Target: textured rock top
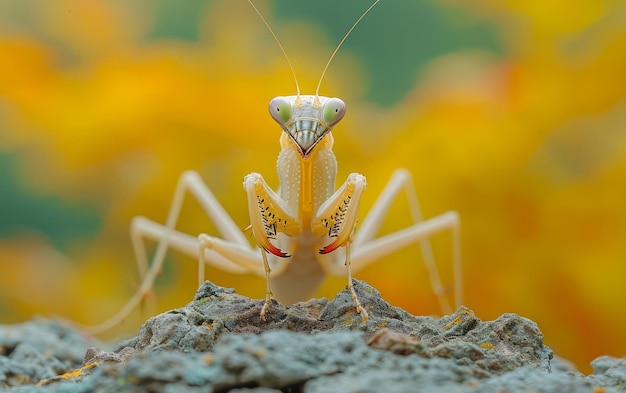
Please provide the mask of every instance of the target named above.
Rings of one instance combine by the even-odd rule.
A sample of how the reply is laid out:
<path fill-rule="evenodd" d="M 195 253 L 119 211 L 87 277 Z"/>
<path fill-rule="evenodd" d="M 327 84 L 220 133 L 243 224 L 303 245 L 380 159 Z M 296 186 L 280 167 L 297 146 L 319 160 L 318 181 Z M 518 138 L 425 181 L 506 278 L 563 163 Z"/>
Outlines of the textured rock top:
<path fill-rule="evenodd" d="M 59 347 L 60 337 L 55 345 L 32 350 L 32 358 L 39 356 L 40 367 L 24 368 L 12 356 L 32 347 L 28 337 L 11 340 L 11 350 L 0 357 L 0 386 L 9 387 L 9 391 L 30 392 L 146 391 L 153 392 L 362 392 L 498 392 L 502 391 L 571 392 L 626 391 L 626 360 L 607 357 L 599 358 L 593 363 L 596 374 L 586 377 L 561 363 L 551 366 L 553 352 L 543 344 L 543 336 L 534 322 L 514 314 L 505 314 L 493 321 L 483 322 L 469 309 L 462 308 L 452 315 L 441 318 L 417 317 L 386 303 L 375 289 L 360 281 L 354 280 L 355 291 L 371 319 L 365 324 L 356 310 L 348 290 L 341 291 L 332 301 L 317 299 L 287 307 L 273 302 L 264 322 L 259 315 L 263 300 L 253 300 L 207 282 L 200 287 L 191 303 L 151 318 L 142 326 L 137 336 L 121 343 L 111 352 L 85 347 L 82 365 L 76 363 L 77 334 L 63 329 L 63 336 L 73 338 L 71 356 Z M 62 370 L 57 355 L 74 364 L 75 369 Z M 54 364 L 54 368 L 43 372 L 40 366 L 46 362 Z M 31 384 L 41 379 L 38 389 Z M 28 330 L 26 324 L 15 331 Z M 9 348 L 1 341 L 2 348 Z"/>
<path fill-rule="evenodd" d="M 264 301 L 251 299 L 237 294 L 231 289 L 222 288 L 207 282 L 197 291 L 193 302 L 182 308 L 170 311 L 149 319 L 142 327 L 132 346 L 136 350 L 181 350 L 185 352 L 210 352 L 223 335 L 231 333 L 257 333 L 278 330 L 306 333 L 350 331 L 361 331 L 372 346 L 384 349 L 388 347 L 404 354 L 414 353 L 426 358 L 437 357 L 454 359 L 458 363 L 472 366 L 475 374 L 485 376 L 510 371 L 524 365 L 549 370 L 552 351 L 543 344 L 543 336 L 534 322 L 514 314 L 506 314 L 491 322 L 482 322 L 468 308 L 461 308 L 454 314 L 440 319 L 414 316 L 385 302 L 377 290 L 361 281 L 354 280 L 355 291 L 370 317 L 367 324 L 357 312 L 348 290 L 341 291 L 331 302 L 326 299 L 316 299 L 286 307 L 273 301 L 265 322 L 260 320 L 259 313 Z"/>

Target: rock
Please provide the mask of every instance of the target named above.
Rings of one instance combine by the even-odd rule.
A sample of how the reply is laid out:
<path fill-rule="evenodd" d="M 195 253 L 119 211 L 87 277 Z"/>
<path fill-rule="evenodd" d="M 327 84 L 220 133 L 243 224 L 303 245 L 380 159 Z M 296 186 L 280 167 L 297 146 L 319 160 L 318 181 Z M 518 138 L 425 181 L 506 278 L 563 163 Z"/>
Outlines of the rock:
<path fill-rule="evenodd" d="M 263 300 L 253 300 L 207 282 L 198 291 L 190 304 L 151 318 L 142 326 L 137 336 L 119 344 L 109 353 L 83 344 L 84 361 L 69 373 L 66 367 L 74 365 L 81 356 L 73 352 L 71 362 L 55 373 L 67 373 L 56 377 L 49 372 L 32 375 L 26 385 L 8 389 L 17 392 L 108 392 L 127 391 L 150 392 L 242 392 L 261 393 L 290 392 L 492 392 L 511 391 L 558 392 L 625 391 L 626 360 L 604 357 L 591 363 L 596 374 L 586 377 L 576 372 L 562 360 L 551 366 L 552 351 L 543 344 L 543 336 L 534 322 L 514 314 L 506 314 L 493 321 L 483 322 L 469 309 L 462 308 L 452 315 L 441 318 L 417 317 L 386 303 L 375 289 L 356 279 L 353 283 L 363 306 L 369 313 L 369 322 L 365 323 L 356 311 L 349 292 L 343 290 L 332 301 L 317 299 L 287 307 L 273 302 L 264 322 L 259 319 Z M 34 377 L 43 379 L 38 389 L 33 386 Z M 25 337 L 20 344 L 27 349 L 30 343 Z"/>
<path fill-rule="evenodd" d="M 334 332 L 348 330 L 363 331 L 367 341 L 382 330 L 399 333 L 420 343 L 412 351 L 426 358 L 434 357 L 451 358 L 460 364 L 473 365 L 475 374 L 483 376 L 510 371 L 524 365 L 548 369 L 552 351 L 542 343 L 543 337 L 537 326 L 531 321 L 513 314 L 506 314 L 494 321 L 482 323 L 468 308 L 461 308 L 455 314 L 440 319 L 414 316 L 385 302 L 373 287 L 354 279 L 354 287 L 363 306 L 369 313 L 369 322 L 365 323 L 357 312 L 349 291 L 343 290 L 330 302 L 326 299 L 316 299 L 286 307 L 273 301 L 265 322 L 261 320 L 259 315 L 263 300 L 253 300 L 207 282 L 197 292 L 193 302 L 182 308 L 171 311 L 149 319 L 141 328 L 134 349 L 139 351 L 152 350 L 181 350 L 187 352 L 209 352 L 224 333 L 258 333 L 280 329 L 303 333 Z"/>
<path fill-rule="evenodd" d="M 595 373 L 587 378 L 596 386 L 611 387 L 619 390 L 620 391 L 626 391 L 626 358 L 616 358 L 608 356 L 601 356 L 592 361 L 591 365 Z"/>
<path fill-rule="evenodd" d="M 53 377 L 73 370 L 81 366 L 86 346 L 89 345 L 89 341 L 74 330 L 55 322 L 43 319 L 35 319 L 26 323 L 11 325 L 0 325 L 0 387 L 6 387 L 37 383 L 40 380 Z"/>

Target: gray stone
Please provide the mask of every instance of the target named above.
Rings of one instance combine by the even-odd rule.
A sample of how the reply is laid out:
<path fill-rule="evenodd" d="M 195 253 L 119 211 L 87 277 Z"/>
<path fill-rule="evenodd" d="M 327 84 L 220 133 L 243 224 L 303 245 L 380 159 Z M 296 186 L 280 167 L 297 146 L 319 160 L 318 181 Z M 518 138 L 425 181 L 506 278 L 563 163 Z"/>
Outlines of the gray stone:
<path fill-rule="evenodd" d="M 355 289 L 370 318 L 366 324 L 356 311 L 349 292 L 343 290 L 332 301 L 317 299 L 287 307 L 273 302 L 264 322 L 259 315 L 263 300 L 253 300 L 207 282 L 198 291 L 190 304 L 151 318 L 142 326 L 137 336 L 118 344 L 113 351 L 104 351 L 83 342 L 73 342 L 72 359 L 61 372 L 72 366 L 79 368 L 63 378 L 52 372 L 33 374 L 23 386 L 9 387 L 11 392 L 165 392 L 243 392 L 260 393 L 291 392 L 495 392 L 510 391 L 539 392 L 590 392 L 597 388 L 609 392 L 626 391 L 626 360 L 607 357 L 597 358 L 592 364 L 595 374 L 585 377 L 565 361 L 557 360 L 552 364 L 553 352 L 543 344 L 543 336 L 534 322 L 514 314 L 505 314 L 494 321 L 482 322 L 470 309 L 462 308 L 452 315 L 441 318 L 417 317 L 386 303 L 375 289 L 355 279 Z M 16 362 L 12 367 L 25 367 L 44 353 L 45 346 L 38 346 L 23 336 L 11 352 L 0 357 L 0 367 L 7 357 Z M 34 378 L 43 379 L 39 388 L 33 387 Z M 77 363 L 84 353 L 81 369 Z"/>
<path fill-rule="evenodd" d="M 601 356 L 592 361 L 591 364 L 594 374 L 590 375 L 588 378 L 595 386 L 610 387 L 618 391 L 626 392 L 626 358 L 618 358 L 607 356 Z"/>
<path fill-rule="evenodd" d="M 50 378 L 68 372 L 81 366 L 86 347 L 90 344 L 94 344 L 74 330 L 53 321 L 38 318 L 28 322 L 12 325 L 0 325 L 0 388 L 28 384 L 33 384 L 43 379 Z"/>
<path fill-rule="evenodd" d="M 181 350 L 187 352 L 197 352 L 210 351 L 224 333 L 256 333 L 280 329 L 311 333 L 348 330 L 363 331 L 368 341 L 383 329 L 390 332 L 401 333 L 419 342 L 412 351 L 424 357 L 438 357 L 454 359 L 458 363 L 474 366 L 476 374 L 482 376 L 510 371 L 524 365 L 549 369 L 552 351 L 542 343 L 543 336 L 534 322 L 514 314 L 506 314 L 492 322 L 482 322 L 468 308 L 461 308 L 455 314 L 438 319 L 430 317 L 417 317 L 386 303 L 375 289 L 360 281 L 354 280 L 355 289 L 363 306 L 369 312 L 369 323 L 364 323 L 361 316 L 357 313 L 349 291 L 343 290 L 331 301 L 324 299 L 315 299 L 288 307 L 273 302 L 264 322 L 259 315 L 263 300 L 253 300 L 207 282 L 197 292 L 193 302 L 186 306 L 149 319 L 140 331 L 134 348 L 139 351 L 152 350 Z"/>

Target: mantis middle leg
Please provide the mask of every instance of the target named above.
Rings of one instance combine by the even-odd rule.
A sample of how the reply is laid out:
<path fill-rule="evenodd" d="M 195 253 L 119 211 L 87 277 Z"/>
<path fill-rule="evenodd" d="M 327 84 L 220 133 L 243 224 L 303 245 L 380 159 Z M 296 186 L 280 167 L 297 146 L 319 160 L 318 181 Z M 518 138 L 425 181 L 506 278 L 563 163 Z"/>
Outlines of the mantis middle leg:
<path fill-rule="evenodd" d="M 126 318 L 138 304 L 142 301 L 152 288 L 154 281 L 161 270 L 167 249 L 171 247 L 198 260 L 198 279 L 200 285 L 204 280 L 204 264 L 207 263 L 222 270 L 233 273 L 254 273 L 258 275 L 264 274 L 263 261 L 244 235 L 195 171 L 186 171 L 180 176 L 165 224 L 160 224 L 141 216 L 135 217 L 131 223 L 131 238 L 141 278 L 141 283 L 135 294 L 117 314 L 100 324 L 85 329 L 95 334 L 108 330 Z M 179 231 L 175 229 L 183 204 L 186 192 L 194 196 L 215 226 L 222 238 L 217 238 L 207 235 L 200 235 L 205 242 L 213 239 L 221 246 L 239 249 L 240 257 L 232 258 L 208 247 L 200 248 L 201 244 L 199 238 Z M 151 264 L 148 267 L 148 258 L 144 242 L 146 238 L 157 240 L 158 244 Z"/>
<path fill-rule="evenodd" d="M 430 277 L 432 289 L 439 301 L 442 311 L 447 314 L 453 311 L 445 295 L 446 291 L 441 281 L 430 243 L 428 238 L 436 233 L 447 230 L 452 231 L 455 304 L 456 309 L 462 304 L 462 276 L 460 234 L 460 220 L 457 212 L 450 211 L 427 220 L 423 219 L 410 173 L 405 170 L 399 169 L 393 173 L 388 183 L 356 232 L 353 240 L 352 265 L 353 271 L 356 272 L 376 260 L 415 242 L 420 244 L 423 259 Z M 393 201 L 403 190 L 407 196 L 414 225 L 382 237 L 375 238 L 386 214 Z"/>

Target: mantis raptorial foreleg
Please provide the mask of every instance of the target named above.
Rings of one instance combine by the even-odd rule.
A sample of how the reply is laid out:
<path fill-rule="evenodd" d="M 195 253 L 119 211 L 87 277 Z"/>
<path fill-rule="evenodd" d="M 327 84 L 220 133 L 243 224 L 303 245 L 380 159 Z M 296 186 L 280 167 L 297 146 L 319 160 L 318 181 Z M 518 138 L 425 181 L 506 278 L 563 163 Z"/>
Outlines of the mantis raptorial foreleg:
<path fill-rule="evenodd" d="M 343 184 L 325 203 L 321 205 L 313 222 L 312 230 L 314 234 L 321 235 L 320 231 L 325 230 L 327 231 L 326 235 L 334 241 L 320 250 L 320 254 L 327 254 L 333 252 L 339 247 L 345 247 L 345 265 L 348 282 L 347 286 L 350 292 L 357 311 L 362 317 L 365 323 L 369 320 L 368 314 L 362 306 L 354 289 L 352 281 L 351 247 L 356 226 L 359 206 L 361 197 L 366 185 L 366 180 L 364 176 L 356 173 L 351 173 Z"/>
<path fill-rule="evenodd" d="M 320 206 L 316 215 L 312 223 L 312 231 L 314 235 L 319 236 L 325 235 L 334 240 L 319 251 L 322 254 L 327 254 L 335 250 L 339 247 L 344 246 L 350 243 L 356 226 L 359 206 L 361 197 L 366 185 L 366 180 L 363 175 L 356 173 L 351 173 L 342 186 L 325 202 Z"/>
<path fill-rule="evenodd" d="M 244 188 L 247 194 L 248 206 L 250 217 L 252 231 L 258 246 L 278 257 L 288 257 L 289 254 L 272 243 L 281 234 L 291 237 L 297 237 L 302 231 L 302 225 L 299 217 L 296 216 L 289 204 L 285 201 L 269 187 L 261 175 L 257 173 L 251 173 L 244 178 Z"/>

